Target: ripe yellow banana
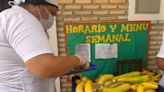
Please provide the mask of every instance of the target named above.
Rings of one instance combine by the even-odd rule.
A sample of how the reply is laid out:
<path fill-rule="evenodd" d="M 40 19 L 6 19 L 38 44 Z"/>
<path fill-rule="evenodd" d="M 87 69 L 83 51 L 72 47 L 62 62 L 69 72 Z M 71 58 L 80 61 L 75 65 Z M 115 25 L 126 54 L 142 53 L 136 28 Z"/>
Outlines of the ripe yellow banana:
<path fill-rule="evenodd" d="M 134 84 L 132 85 L 131 85 L 130 89 L 134 90 L 132 91 L 135 92 L 136 92 L 137 88 L 139 84 Z"/>
<path fill-rule="evenodd" d="M 144 86 L 143 85 L 139 85 L 137 88 L 137 92 L 144 92 Z"/>
<path fill-rule="evenodd" d="M 150 81 L 152 77 L 151 75 L 142 75 L 144 76 L 131 77 L 129 77 L 119 78 L 118 81 L 121 81 L 134 84 L 140 84 L 141 83 Z"/>
<path fill-rule="evenodd" d="M 120 75 L 113 78 L 113 81 L 117 81 L 117 79 L 127 77 L 131 77 L 140 76 L 141 74 L 141 72 L 135 71 L 133 72 L 131 72 Z"/>
<path fill-rule="evenodd" d="M 74 82 L 77 84 L 79 84 L 81 80 L 79 79 L 78 79 Z"/>
<path fill-rule="evenodd" d="M 145 92 L 158 92 L 155 90 L 149 89 L 151 90 L 145 90 Z"/>
<path fill-rule="evenodd" d="M 104 88 L 100 91 L 97 92 L 109 92 L 108 89 L 109 88 Z"/>
<path fill-rule="evenodd" d="M 90 63 L 86 63 L 83 67 L 85 69 L 86 69 L 90 67 Z"/>
<path fill-rule="evenodd" d="M 92 87 L 93 82 L 92 81 L 88 79 L 85 84 L 84 89 L 85 91 L 83 92 L 93 92 L 93 85 Z"/>
<path fill-rule="evenodd" d="M 145 82 L 141 84 L 143 85 L 145 90 L 150 89 L 158 89 L 158 83 L 154 82 Z"/>
<path fill-rule="evenodd" d="M 160 74 L 162 73 L 158 73 L 157 75 L 155 75 L 154 79 L 155 77 L 154 81 L 160 82 L 158 81 L 160 80 L 162 75 Z"/>
<path fill-rule="evenodd" d="M 81 80 L 82 81 L 86 82 L 87 80 L 87 78 L 86 77 L 82 77 Z"/>
<path fill-rule="evenodd" d="M 80 81 L 82 82 L 78 83 L 75 90 L 77 91 L 75 92 L 84 92 L 84 89 L 85 81 Z"/>
<path fill-rule="evenodd" d="M 155 73 L 153 72 L 148 71 L 150 70 L 144 70 L 143 72 L 142 70 L 142 75 L 155 75 Z"/>
<path fill-rule="evenodd" d="M 129 83 L 125 83 L 123 84 L 122 84 L 116 87 L 112 88 L 108 88 L 104 91 L 109 92 L 127 92 L 130 88 L 131 85 Z"/>
<path fill-rule="evenodd" d="M 103 84 L 107 81 L 111 80 L 114 76 L 111 74 L 105 74 L 107 75 L 103 75 L 97 80 L 97 84 Z"/>
<path fill-rule="evenodd" d="M 111 79 L 110 81 L 105 82 L 104 85 L 108 85 L 112 83 Z"/>

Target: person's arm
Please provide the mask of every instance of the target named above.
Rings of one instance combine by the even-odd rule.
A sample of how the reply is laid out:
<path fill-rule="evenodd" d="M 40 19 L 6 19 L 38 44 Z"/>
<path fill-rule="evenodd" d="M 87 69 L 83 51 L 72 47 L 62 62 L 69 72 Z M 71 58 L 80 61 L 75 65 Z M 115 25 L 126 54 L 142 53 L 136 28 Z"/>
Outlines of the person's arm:
<path fill-rule="evenodd" d="M 64 74 L 69 72 L 70 70 L 71 72 L 71 69 L 79 64 L 79 59 L 75 56 L 68 57 L 54 56 L 51 54 L 42 54 L 44 55 L 40 55 L 35 57 L 31 59 L 26 62 L 26 65 L 30 71 L 31 71 L 33 75 L 38 77 L 45 78 L 54 77 L 58 77 L 64 75 Z"/>
<path fill-rule="evenodd" d="M 157 57 L 156 60 L 159 70 L 160 69 L 164 71 L 164 58 L 161 58 Z"/>

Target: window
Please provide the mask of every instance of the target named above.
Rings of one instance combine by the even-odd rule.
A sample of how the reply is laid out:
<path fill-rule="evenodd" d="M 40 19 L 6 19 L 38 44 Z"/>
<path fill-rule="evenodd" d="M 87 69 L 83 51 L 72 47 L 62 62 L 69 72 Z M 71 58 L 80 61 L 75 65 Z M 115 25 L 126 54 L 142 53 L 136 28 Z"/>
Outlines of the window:
<path fill-rule="evenodd" d="M 162 0 L 136 0 L 136 4 L 135 9 L 136 7 L 135 13 L 138 14 L 159 14 L 160 12 L 160 1 Z"/>
<path fill-rule="evenodd" d="M 161 7 L 164 6 L 164 0 L 129 0 L 129 17 L 128 15 L 129 20 L 164 20 L 164 8 Z"/>

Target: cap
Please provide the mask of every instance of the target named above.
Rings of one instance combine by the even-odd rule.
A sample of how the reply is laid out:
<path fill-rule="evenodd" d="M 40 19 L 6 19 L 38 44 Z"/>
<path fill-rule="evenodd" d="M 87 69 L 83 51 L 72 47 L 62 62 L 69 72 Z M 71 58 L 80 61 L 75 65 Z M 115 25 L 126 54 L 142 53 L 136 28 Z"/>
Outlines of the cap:
<path fill-rule="evenodd" d="M 22 3 L 29 3 L 38 4 L 47 3 L 55 6 L 58 7 L 58 4 L 56 0 L 15 0 L 7 2 L 10 3 L 8 4 L 12 6 L 13 5 L 18 5 Z"/>
<path fill-rule="evenodd" d="M 44 0 L 48 3 L 54 5 L 58 7 L 58 5 L 57 0 Z"/>

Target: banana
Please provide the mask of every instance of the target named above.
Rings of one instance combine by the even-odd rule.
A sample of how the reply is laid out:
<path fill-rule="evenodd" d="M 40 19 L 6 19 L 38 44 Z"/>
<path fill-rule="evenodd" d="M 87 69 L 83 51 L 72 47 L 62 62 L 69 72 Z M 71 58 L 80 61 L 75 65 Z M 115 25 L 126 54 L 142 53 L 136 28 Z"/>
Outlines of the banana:
<path fill-rule="evenodd" d="M 113 81 L 117 81 L 117 79 L 127 77 L 132 77 L 141 75 L 141 72 L 135 71 L 133 72 L 131 72 L 120 75 L 113 78 Z"/>
<path fill-rule="evenodd" d="M 93 82 L 92 81 L 88 79 L 85 84 L 84 89 L 85 91 L 83 92 L 93 92 L 93 87 L 92 86 Z"/>
<path fill-rule="evenodd" d="M 86 69 L 90 67 L 90 63 L 86 63 L 83 67 L 85 69 Z"/>
<path fill-rule="evenodd" d="M 143 88 L 147 90 L 148 89 L 158 89 L 158 83 L 154 82 L 145 82 L 141 84 L 145 87 Z"/>
<path fill-rule="evenodd" d="M 103 84 L 107 81 L 111 80 L 114 76 L 111 74 L 107 74 L 102 76 L 97 80 L 97 84 Z"/>
<path fill-rule="evenodd" d="M 82 76 L 82 72 L 78 72 L 80 73 L 76 73 L 75 76 L 80 76 L 81 77 Z"/>
<path fill-rule="evenodd" d="M 102 91 L 97 91 L 100 92 L 108 92 L 108 88 L 103 88 Z"/>
<path fill-rule="evenodd" d="M 137 88 L 137 92 L 144 92 L 144 86 L 143 85 L 139 85 Z"/>
<path fill-rule="evenodd" d="M 121 81 L 134 84 L 140 84 L 141 83 L 150 81 L 152 78 L 152 76 L 148 75 L 142 75 L 144 76 L 131 77 L 129 77 L 119 78 L 118 81 Z"/>
<path fill-rule="evenodd" d="M 77 84 L 79 84 L 81 80 L 79 79 L 78 79 L 74 82 Z"/>
<path fill-rule="evenodd" d="M 144 70 L 143 72 L 142 70 L 142 75 L 155 75 L 155 73 L 153 72 L 148 71 L 150 70 Z"/>
<path fill-rule="evenodd" d="M 107 91 L 105 92 L 127 92 L 130 88 L 131 85 L 129 83 L 126 83 L 122 84 L 116 87 L 112 88 L 108 88 L 106 89 Z"/>
<path fill-rule="evenodd" d="M 149 89 L 151 90 L 145 90 L 145 92 L 158 92 L 155 90 Z"/>
<path fill-rule="evenodd" d="M 105 82 L 104 85 L 108 85 L 112 83 L 111 79 L 110 81 Z"/>
<path fill-rule="evenodd" d="M 82 81 L 86 82 L 88 79 L 86 77 L 82 77 L 81 80 Z"/>
<path fill-rule="evenodd" d="M 77 83 L 76 90 L 75 88 L 76 92 L 84 92 L 84 89 L 85 81 L 81 81 L 78 85 Z"/>
<path fill-rule="evenodd" d="M 158 81 L 160 80 L 162 75 L 160 74 L 162 73 L 158 73 L 156 76 L 155 74 L 154 81 L 160 82 Z"/>
<path fill-rule="evenodd" d="M 132 85 L 131 85 L 130 89 L 134 90 L 132 91 L 135 92 L 136 92 L 138 85 L 139 84 L 134 84 Z"/>
<path fill-rule="evenodd" d="M 95 83 L 98 83 L 98 78 L 96 78 L 95 81 Z"/>
<path fill-rule="evenodd" d="M 77 84 L 75 91 L 76 89 L 76 92 L 84 92 L 84 86 L 85 84 L 88 79 L 86 77 L 82 77 L 81 80 L 76 81 L 80 83 Z"/>

